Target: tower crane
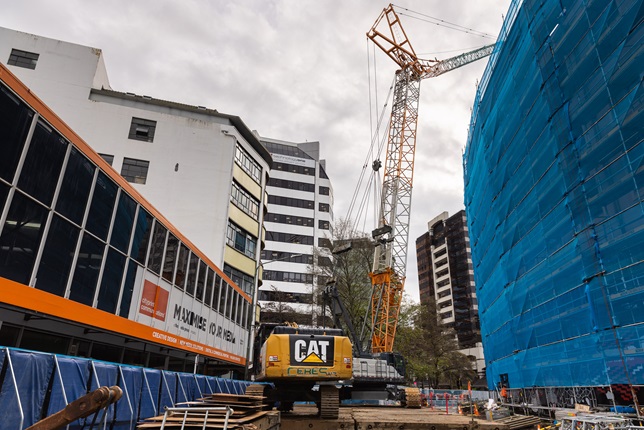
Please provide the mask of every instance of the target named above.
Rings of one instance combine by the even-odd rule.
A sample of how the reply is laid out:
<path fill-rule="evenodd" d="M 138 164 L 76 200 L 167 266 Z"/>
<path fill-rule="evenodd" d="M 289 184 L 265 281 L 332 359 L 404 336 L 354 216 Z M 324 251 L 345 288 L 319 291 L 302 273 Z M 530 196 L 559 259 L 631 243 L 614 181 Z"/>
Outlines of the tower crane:
<path fill-rule="evenodd" d="M 372 287 L 371 308 L 372 327 L 371 348 L 373 353 L 392 352 L 395 337 L 405 280 L 415 151 L 416 145 L 420 84 L 423 79 L 436 77 L 490 55 L 495 45 L 490 45 L 444 60 L 424 60 L 418 58 L 391 3 L 378 17 L 367 36 L 401 68 L 396 72 L 386 154 L 380 203 L 378 227 L 371 233 L 376 242 L 373 269 L 370 275 Z M 374 163 L 374 169 L 378 169 L 381 163 Z"/>

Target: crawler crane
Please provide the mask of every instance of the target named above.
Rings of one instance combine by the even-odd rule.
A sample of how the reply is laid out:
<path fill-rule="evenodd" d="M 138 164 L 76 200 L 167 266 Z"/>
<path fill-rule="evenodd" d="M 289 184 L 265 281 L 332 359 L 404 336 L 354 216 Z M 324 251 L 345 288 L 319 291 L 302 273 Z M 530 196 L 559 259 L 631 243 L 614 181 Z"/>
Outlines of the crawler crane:
<path fill-rule="evenodd" d="M 406 35 L 394 7 L 390 4 L 380 15 L 366 36 L 388 55 L 400 68 L 396 73 L 389 129 L 380 205 L 379 225 L 371 234 L 378 244 L 375 249 L 373 270 L 370 274 L 372 289 L 371 307 L 372 327 L 371 348 L 373 353 L 392 353 L 405 279 L 409 230 L 413 175 L 420 88 L 421 81 L 427 78 L 433 78 L 490 55 L 495 45 L 490 45 L 441 61 L 419 59 Z M 378 168 L 380 163 L 374 163 L 374 169 Z"/>

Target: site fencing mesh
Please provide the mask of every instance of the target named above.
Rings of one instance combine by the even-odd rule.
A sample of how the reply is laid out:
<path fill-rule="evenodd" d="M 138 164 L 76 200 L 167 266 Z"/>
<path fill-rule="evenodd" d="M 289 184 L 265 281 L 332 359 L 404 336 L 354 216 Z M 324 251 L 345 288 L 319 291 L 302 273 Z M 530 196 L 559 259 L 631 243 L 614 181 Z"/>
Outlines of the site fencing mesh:
<path fill-rule="evenodd" d="M 640 0 L 514 0 L 477 92 L 464 159 L 465 199 L 489 388 L 504 380 L 512 387 L 640 385 L 644 383 L 644 149 L 644 95 L 642 80 L 644 73 L 644 3 Z"/>

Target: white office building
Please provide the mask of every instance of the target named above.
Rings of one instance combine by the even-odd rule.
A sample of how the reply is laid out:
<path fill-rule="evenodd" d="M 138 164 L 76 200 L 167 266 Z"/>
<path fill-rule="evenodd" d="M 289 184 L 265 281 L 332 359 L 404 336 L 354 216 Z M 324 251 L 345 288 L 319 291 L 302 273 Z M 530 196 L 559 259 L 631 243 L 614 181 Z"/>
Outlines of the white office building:
<path fill-rule="evenodd" d="M 264 219 L 266 231 L 266 247 L 261 254 L 263 269 L 262 283 L 259 294 L 259 302 L 262 309 L 262 321 L 274 321 L 295 320 L 298 324 L 315 325 L 319 313 L 315 298 L 318 284 L 325 281 L 314 276 L 314 265 L 322 263 L 314 255 L 314 248 L 329 248 L 333 221 L 333 195 L 331 183 L 325 171 L 325 160 L 320 159 L 320 142 L 293 143 L 261 137 L 261 141 L 273 157 L 273 166 L 267 186 L 268 200 L 268 212 Z"/>

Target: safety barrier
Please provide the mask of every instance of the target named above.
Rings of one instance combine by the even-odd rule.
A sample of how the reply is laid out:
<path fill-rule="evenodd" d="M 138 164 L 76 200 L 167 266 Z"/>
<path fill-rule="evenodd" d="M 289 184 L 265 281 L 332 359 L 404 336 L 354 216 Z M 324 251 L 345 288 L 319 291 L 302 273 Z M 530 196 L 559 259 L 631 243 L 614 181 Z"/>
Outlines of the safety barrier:
<path fill-rule="evenodd" d="M 0 429 L 23 429 L 62 409 L 70 402 L 102 386 L 119 386 L 123 391 L 123 397 L 115 404 L 90 417 L 78 420 L 69 425 L 68 429 L 79 429 L 88 427 L 119 430 L 134 429 L 138 420 L 161 414 L 165 407 L 174 407 L 178 403 L 196 400 L 207 393 L 243 394 L 249 382 L 202 375 L 152 369 L 82 358 L 0 347 Z"/>

